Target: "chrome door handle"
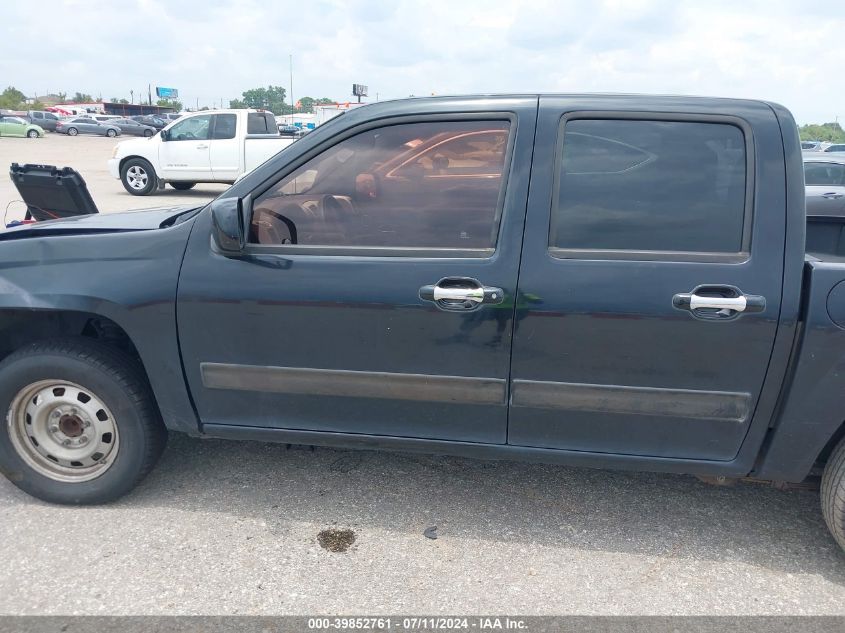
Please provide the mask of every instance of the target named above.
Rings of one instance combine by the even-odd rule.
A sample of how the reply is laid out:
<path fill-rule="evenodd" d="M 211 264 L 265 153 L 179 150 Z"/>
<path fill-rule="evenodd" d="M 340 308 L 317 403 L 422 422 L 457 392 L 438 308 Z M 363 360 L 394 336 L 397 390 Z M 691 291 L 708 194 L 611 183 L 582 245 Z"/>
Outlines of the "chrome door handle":
<path fill-rule="evenodd" d="M 694 310 L 702 308 L 707 308 L 725 310 L 731 310 L 739 312 L 744 312 L 747 307 L 747 300 L 745 296 L 733 297 L 708 297 L 690 294 L 690 309 Z"/>
<path fill-rule="evenodd" d="M 763 312 L 766 306 L 766 300 L 762 296 L 745 294 L 734 286 L 708 285 L 696 287 L 691 293 L 679 293 L 674 295 L 672 300 L 673 306 L 677 309 L 689 311 L 696 317 L 704 319 L 728 319 L 736 317 L 742 313 Z"/>
<path fill-rule="evenodd" d="M 839 199 L 845 197 L 845 194 L 833 192 L 830 192 L 822 194 L 822 197 L 828 199 Z"/>
<path fill-rule="evenodd" d="M 432 292 L 432 299 L 435 301 L 445 300 L 466 301 L 477 303 L 483 302 L 484 298 L 484 289 L 479 287 L 448 287 L 434 286 Z"/>
<path fill-rule="evenodd" d="M 197 145 L 196 148 L 199 149 L 207 149 L 208 147 L 208 145 L 207 144 L 203 144 L 201 145 Z"/>
<path fill-rule="evenodd" d="M 454 311 L 472 310 L 483 304 L 501 304 L 504 299 L 504 291 L 500 288 L 483 286 L 477 280 L 469 278 L 443 278 L 437 284 L 424 286 L 419 289 L 419 296 L 422 300 L 434 302 L 437 307 L 445 310 Z"/>

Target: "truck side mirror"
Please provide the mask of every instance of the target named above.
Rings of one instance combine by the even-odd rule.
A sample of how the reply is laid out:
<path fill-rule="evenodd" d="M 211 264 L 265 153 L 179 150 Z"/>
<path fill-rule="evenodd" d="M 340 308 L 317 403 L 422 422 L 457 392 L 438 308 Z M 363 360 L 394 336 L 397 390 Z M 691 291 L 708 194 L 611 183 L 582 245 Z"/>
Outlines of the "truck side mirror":
<path fill-rule="evenodd" d="M 160 136 L 162 141 L 169 141 L 170 139 L 170 135 L 169 130 L 162 129 L 161 131 L 160 129 Z"/>
<path fill-rule="evenodd" d="M 243 251 L 245 244 L 245 236 L 243 223 L 244 211 L 244 204 L 241 198 L 230 197 L 213 200 L 211 204 L 212 226 L 212 235 L 215 245 L 223 255 L 231 256 L 239 254 Z"/>

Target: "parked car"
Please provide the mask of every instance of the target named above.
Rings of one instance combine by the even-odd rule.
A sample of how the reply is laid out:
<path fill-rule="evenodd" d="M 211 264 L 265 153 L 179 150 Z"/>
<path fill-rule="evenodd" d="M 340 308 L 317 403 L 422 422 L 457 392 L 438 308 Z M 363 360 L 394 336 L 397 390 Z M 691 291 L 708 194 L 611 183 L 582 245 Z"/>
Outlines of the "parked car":
<path fill-rule="evenodd" d="M 131 119 L 148 126 L 154 127 L 156 130 L 160 130 L 167 126 L 171 121 L 161 117 L 152 115 L 139 115 L 130 117 Z"/>
<path fill-rule="evenodd" d="M 45 133 L 43 129 L 39 126 L 31 123 L 21 117 L 4 115 L 0 115 L 0 136 L 9 136 L 35 138 L 43 137 Z"/>
<path fill-rule="evenodd" d="M 111 137 L 115 137 L 121 135 L 121 129 L 110 123 L 101 123 L 90 117 L 76 117 L 66 120 L 58 121 L 56 128 L 57 132 L 73 136 L 80 134 L 91 134 Z"/>
<path fill-rule="evenodd" d="M 179 190 L 189 189 L 199 182 L 233 183 L 242 175 L 292 143 L 291 139 L 282 139 L 275 131 L 275 121 L 271 113 L 243 110 L 201 111 L 187 115 L 169 125 L 156 136 L 148 140 L 129 140 L 118 144 L 108 165 L 111 175 L 120 180 L 127 191 L 134 195 L 148 195 L 167 183 Z M 260 134 L 249 131 L 257 129 L 272 130 L 271 134 Z"/>
<path fill-rule="evenodd" d="M 55 131 L 57 123 L 59 122 L 59 117 L 54 113 L 46 111 L 28 111 L 27 116 L 30 122 L 48 131 Z"/>
<path fill-rule="evenodd" d="M 822 143 L 817 141 L 801 141 L 801 149 L 807 151 L 821 151 Z"/>
<path fill-rule="evenodd" d="M 303 128 L 292 125 L 279 125 L 278 128 L 280 136 L 291 138 L 299 138 L 307 132 Z"/>
<path fill-rule="evenodd" d="M 110 122 L 117 119 L 122 118 L 121 116 L 117 115 L 106 115 L 96 114 L 91 117 L 99 122 Z"/>
<path fill-rule="evenodd" d="M 845 143 L 838 143 L 836 144 L 832 144 L 826 147 L 823 151 L 827 153 L 828 152 L 841 153 L 845 152 Z"/>
<path fill-rule="evenodd" d="M 156 128 L 138 122 L 132 119 L 126 118 L 120 118 L 109 121 L 110 124 L 116 126 L 121 130 L 122 134 L 137 136 L 151 137 L 157 133 Z"/>
<path fill-rule="evenodd" d="M 162 116 L 160 117 L 168 121 L 175 121 L 180 119 L 180 118 L 185 115 L 178 113 L 165 113 L 159 116 Z"/>
<path fill-rule="evenodd" d="M 166 428 L 205 437 L 436 452 L 477 457 L 685 473 L 727 481 L 740 477 L 799 483 L 822 463 L 822 512 L 836 540 L 845 547 L 845 259 L 822 249 L 805 255 L 804 173 L 797 126 L 783 106 L 750 100 L 569 94 L 416 99 L 374 103 L 339 116 L 243 176 L 225 195 L 202 207 L 99 215 L 20 227 L 0 233 L 6 292 L 0 314 L 0 410 L 7 411 L 7 431 L 0 435 L 0 469 L 16 486 L 50 503 L 103 503 L 128 492 L 151 469 L 166 440 Z M 246 110 L 192 115 L 137 146 L 156 147 L 160 169 L 208 145 L 225 130 L 220 168 L 239 172 Z"/>
<path fill-rule="evenodd" d="M 845 220 L 845 156 L 835 156 L 822 152 L 814 156 L 804 155 L 804 163 L 806 194 L 806 208 L 808 216 L 842 216 Z"/>

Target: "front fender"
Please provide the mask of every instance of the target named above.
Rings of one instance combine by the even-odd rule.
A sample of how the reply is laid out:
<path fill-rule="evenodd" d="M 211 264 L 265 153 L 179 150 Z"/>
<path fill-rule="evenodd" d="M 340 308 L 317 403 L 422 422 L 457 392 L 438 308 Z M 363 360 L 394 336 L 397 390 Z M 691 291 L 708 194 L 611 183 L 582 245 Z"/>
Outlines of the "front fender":
<path fill-rule="evenodd" d="M 182 371 L 177 339 L 175 303 L 179 271 L 193 221 L 168 228 L 138 231 L 20 238 L 0 243 L 0 310 L 66 311 L 91 313 L 111 320 L 125 331 L 139 353 L 164 420 L 169 428 L 194 433 L 198 431 L 198 422 L 189 398 Z"/>
<path fill-rule="evenodd" d="M 158 178 L 162 178 L 162 171 L 158 161 L 160 141 L 157 135 L 150 137 L 141 137 L 122 141 L 118 144 L 115 156 L 119 163 L 120 168 L 128 160 L 132 158 L 142 158 L 151 164 Z"/>

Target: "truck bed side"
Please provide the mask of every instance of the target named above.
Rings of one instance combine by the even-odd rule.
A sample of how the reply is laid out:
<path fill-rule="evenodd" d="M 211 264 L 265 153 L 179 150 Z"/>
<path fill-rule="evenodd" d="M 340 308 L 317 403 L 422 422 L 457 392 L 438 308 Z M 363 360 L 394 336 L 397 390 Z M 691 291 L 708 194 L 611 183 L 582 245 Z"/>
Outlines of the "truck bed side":
<path fill-rule="evenodd" d="M 780 408 L 768 444 L 755 475 L 762 478 L 789 481 L 800 481 L 809 473 L 817 457 L 841 429 L 845 413 L 845 259 L 834 257 L 828 262 L 809 255 L 804 272 L 804 291 L 799 334 L 793 350 L 790 376 L 783 388 Z"/>

